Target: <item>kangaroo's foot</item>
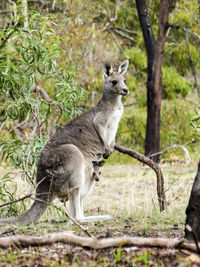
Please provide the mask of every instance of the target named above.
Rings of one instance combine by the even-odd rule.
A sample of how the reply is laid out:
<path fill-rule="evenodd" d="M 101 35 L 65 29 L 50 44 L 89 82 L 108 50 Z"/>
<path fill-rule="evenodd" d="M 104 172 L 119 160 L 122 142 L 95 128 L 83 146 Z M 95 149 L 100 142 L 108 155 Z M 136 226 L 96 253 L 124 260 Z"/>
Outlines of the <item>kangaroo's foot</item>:
<path fill-rule="evenodd" d="M 95 216 L 91 216 L 85 217 L 86 216 L 79 218 L 76 219 L 76 220 L 82 223 L 93 221 L 98 221 L 109 220 L 113 219 L 113 217 L 109 215 L 99 215 Z"/>

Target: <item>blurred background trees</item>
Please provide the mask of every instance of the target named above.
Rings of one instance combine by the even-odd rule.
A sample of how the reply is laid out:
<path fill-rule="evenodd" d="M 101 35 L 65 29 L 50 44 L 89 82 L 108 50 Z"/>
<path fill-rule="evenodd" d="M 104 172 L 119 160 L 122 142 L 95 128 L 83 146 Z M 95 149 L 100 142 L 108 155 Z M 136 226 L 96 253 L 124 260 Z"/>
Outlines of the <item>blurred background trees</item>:
<path fill-rule="evenodd" d="M 123 0 L 119 1 L 99 0 L 101 1 L 62 0 L 50 1 L 40 0 L 20 1 L 10 0 L 0 2 L 1 41 L 0 48 L 0 86 L 1 102 L 0 109 L 1 129 L 0 136 L 2 156 L 11 155 L 16 155 L 15 161 L 18 165 L 18 148 L 29 153 L 30 167 L 36 158 L 30 158 L 38 153 L 43 145 L 59 126 L 96 103 L 100 96 L 102 83 L 101 63 L 106 60 L 114 64 L 126 58 L 131 62 L 127 79 L 127 83 L 131 93 L 125 100 L 125 112 L 120 124 L 117 138 L 119 143 L 132 147 L 144 153 L 146 130 L 147 108 L 146 83 L 148 70 L 146 48 L 139 20 L 135 1 Z M 173 1 L 170 4 L 169 24 L 167 29 L 162 71 L 162 98 L 160 132 L 160 146 L 159 150 L 163 150 L 169 146 L 175 144 L 185 145 L 190 151 L 195 151 L 195 144 L 193 144 L 193 130 L 190 124 L 195 115 L 195 106 L 198 102 L 199 87 L 198 83 L 200 63 L 199 42 L 199 17 L 198 0 Z M 158 36 L 160 1 L 146 1 L 146 5 L 151 28 L 157 41 Z M 170 151 L 170 158 L 181 158 L 181 151 Z M 30 151 L 36 146 L 37 148 L 35 154 Z M 86 95 L 89 100 L 85 103 Z M 31 144 L 32 148 L 26 149 Z"/>

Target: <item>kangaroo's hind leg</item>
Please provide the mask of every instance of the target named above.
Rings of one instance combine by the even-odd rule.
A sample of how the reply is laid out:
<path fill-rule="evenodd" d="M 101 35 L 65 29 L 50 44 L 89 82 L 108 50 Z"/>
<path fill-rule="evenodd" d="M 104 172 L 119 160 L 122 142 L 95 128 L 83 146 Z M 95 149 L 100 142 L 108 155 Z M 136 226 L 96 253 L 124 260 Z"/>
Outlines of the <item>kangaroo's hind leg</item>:
<path fill-rule="evenodd" d="M 82 177 L 81 181 L 84 181 L 82 185 L 78 191 L 76 187 L 72 192 L 71 190 L 70 205 L 72 212 L 74 209 L 75 218 L 81 222 L 97 221 L 102 220 L 108 220 L 113 218 L 109 215 L 104 215 L 88 216 L 84 216 L 83 207 L 83 202 L 86 196 L 90 195 L 89 194 L 92 190 L 95 182 L 94 181 L 93 172 L 94 174 L 94 169 L 92 165 L 92 161 L 91 163 L 87 162 L 88 163 L 84 162 L 82 166 L 83 169 L 80 168 L 75 170 L 73 179 L 74 181 L 77 179 L 77 175 L 81 176 Z M 79 167 L 81 167 L 80 164 Z M 79 174 L 77 172 L 78 170 Z"/>
<path fill-rule="evenodd" d="M 58 197 L 62 199 L 67 199 L 69 203 L 69 213 L 70 217 L 78 220 L 84 216 L 80 203 L 80 192 L 85 182 L 85 161 L 84 157 L 82 153 L 75 145 L 69 144 L 65 144 L 58 147 L 54 152 L 57 157 L 58 165 L 56 176 L 53 183 L 54 190 Z"/>

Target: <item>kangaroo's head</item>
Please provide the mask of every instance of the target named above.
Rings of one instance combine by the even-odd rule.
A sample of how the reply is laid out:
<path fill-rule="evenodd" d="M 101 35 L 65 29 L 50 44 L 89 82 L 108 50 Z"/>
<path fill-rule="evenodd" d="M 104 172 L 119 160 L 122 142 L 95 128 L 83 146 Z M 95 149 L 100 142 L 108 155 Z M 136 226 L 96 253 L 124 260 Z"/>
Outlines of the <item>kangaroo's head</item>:
<path fill-rule="evenodd" d="M 99 178 L 101 174 L 100 167 L 102 167 L 104 165 L 105 161 L 101 160 L 102 161 L 92 161 L 93 166 L 93 170 L 92 179 L 96 180 L 94 181 L 99 181 Z"/>
<path fill-rule="evenodd" d="M 122 62 L 118 69 L 118 71 L 114 71 L 111 65 L 107 62 L 103 64 L 103 92 L 107 94 L 123 95 L 124 96 L 128 94 L 129 92 L 129 91 L 125 83 L 126 81 L 126 80 L 123 76 L 126 72 L 128 68 L 129 62 L 128 60 L 124 60 L 126 61 Z"/>

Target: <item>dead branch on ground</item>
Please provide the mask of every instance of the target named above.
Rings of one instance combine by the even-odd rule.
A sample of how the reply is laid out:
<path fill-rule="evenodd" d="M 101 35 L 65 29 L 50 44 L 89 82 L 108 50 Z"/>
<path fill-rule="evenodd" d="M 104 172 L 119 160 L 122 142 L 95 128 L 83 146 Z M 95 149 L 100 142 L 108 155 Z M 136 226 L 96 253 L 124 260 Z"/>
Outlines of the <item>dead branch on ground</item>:
<path fill-rule="evenodd" d="M 78 236 L 70 232 L 55 232 L 57 233 L 52 233 L 44 235 L 38 236 L 34 236 L 18 235 L 14 236 L 0 237 L 0 247 L 2 248 L 15 247 L 13 248 L 19 247 L 40 246 L 47 245 L 51 245 L 54 243 L 60 242 L 71 245 L 85 247 L 93 249 L 101 249 L 114 247 L 118 247 L 123 244 L 123 246 L 151 247 L 155 247 L 171 249 L 181 249 L 188 250 L 193 252 L 198 253 L 197 249 L 195 244 L 182 239 L 181 240 L 176 238 L 172 239 L 156 238 L 130 237 L 130 236 L 119 237 L 100 239 L 96 239 L 89 237 Z"/>
<path fill-rule="evenodd" d="M 166 201 L 164 189 L 164 180 L 162 172 L 160 168 L 157 163 L 156 163 L 149 158 L 132 149 L 123 147 L 116 144 L 114 147 L 114 149 L 121 153 L 127 154 L 133 158 L 134 158 L 147 165 L 155 171 L 157 178 L 157 189 L 158 199 L 160 210 L 161 211 L 163 211 L 166 207 Z"/>

